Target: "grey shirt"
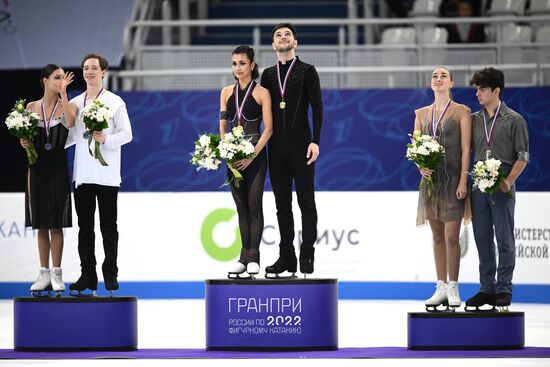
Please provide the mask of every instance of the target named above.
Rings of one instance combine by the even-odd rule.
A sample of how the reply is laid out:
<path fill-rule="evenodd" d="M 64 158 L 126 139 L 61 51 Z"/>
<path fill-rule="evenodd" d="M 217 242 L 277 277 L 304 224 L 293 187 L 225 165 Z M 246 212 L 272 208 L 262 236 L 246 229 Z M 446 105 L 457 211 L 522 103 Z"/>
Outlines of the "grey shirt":
<path fill-rule="evenodd" d="M 509 165 L 513 165 L 516 160 L 529 161 L 529 154 L 528 131 L 527 124 L 523 117 L 513 110 L 506 106 L 505 102 L 501 102 L 501 107 L 494 125 L 492 137 L 490 141 L 490 147 L 488 147 L 484 128 L 483 114 L 485 114 L 486 128 L 487 134 L 490 134 L 491 125 L 493 121 L 494 116 L 489 119 L 486 109 L 484 108 L 472 114 L 472 148 L 474 151 L 474 162 L 486 159 L 486 150 L 491 149 L 491 158 L 499 159 L 502 162 Z"/>

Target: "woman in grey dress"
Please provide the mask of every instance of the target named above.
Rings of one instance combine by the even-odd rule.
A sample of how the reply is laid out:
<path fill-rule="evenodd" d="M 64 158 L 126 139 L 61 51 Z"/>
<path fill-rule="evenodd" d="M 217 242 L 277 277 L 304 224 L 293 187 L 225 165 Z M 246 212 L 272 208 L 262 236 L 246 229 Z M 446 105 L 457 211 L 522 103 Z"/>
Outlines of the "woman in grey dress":
<path fill-rule="evenodd" d="M 467 193 L 467 172 L 469 167 L 471 136 L 471 123 L 470 110 L 467 106 L 456 103 L 451 98 L 451 89 L 453 85 L 451 72 L 445 68 L 437 68 L 432 72 L 431 87 L 434 92 L 434 103 L 416 110 L 414 129 L 433 137 L 446 149 L 441 165 L 434 170 L 424 168 L 419 170 L 423 178 L 432 177 L 435 187 L 430 196 L 427 195 L 426 186 L 419 192 L 419 198 L 417 218 L 417 226 L 423 226 L 428 222 L 432 231 L 434 245 L 433 249 L 437 276 L 437 284 L 435 294 L 425 302 L 427 309 L 434 308 L 442 304 L 455 308 L 461 304 L 458 286 L 458 280 L 460 261 L 459 233 L 462 220 L 465 216 L 465 205 Z"/>

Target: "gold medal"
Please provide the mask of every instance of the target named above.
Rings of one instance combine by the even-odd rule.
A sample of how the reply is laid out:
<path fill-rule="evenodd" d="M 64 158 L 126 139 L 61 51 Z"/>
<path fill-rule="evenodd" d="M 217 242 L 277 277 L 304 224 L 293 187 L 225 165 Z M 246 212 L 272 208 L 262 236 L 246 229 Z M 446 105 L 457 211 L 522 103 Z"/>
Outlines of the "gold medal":
<path fill-rule="evenodd" d="M 281 101 L 279 105 L 280 107 L 280 109 L 284 110 L 286 106 L 286 103 L 283 101 Z"/>

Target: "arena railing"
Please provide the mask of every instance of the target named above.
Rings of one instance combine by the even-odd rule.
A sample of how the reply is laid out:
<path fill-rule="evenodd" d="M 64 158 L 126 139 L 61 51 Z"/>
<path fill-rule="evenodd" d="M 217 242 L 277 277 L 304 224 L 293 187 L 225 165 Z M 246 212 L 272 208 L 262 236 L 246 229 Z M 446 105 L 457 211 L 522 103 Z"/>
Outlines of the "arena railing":
<path fill-rule="evenodd" d="M 378 44 L 346 44 L 346 28 L 353 25 L 376 26 L 413 26 L 420 33 L 423 29 L 437 25 L 460 23 L 479 23 L 492 26 L 497 32 L 497 39 L 501 39 L 501 27 L 508 23 L 528 23 L 534 28 L 550 23 L 550 16 L 502 17 L 450 18 L 333 19 L 263 19 L 145 21 L 146 20 L 129 22 L 127 35 L 140 35 L 135 30 L 145 30 L 154 27 L 190 27 L 253 26 L 252 43 L 261 66 L 270 65 L 274 55 L 271 45 L 261 45 L 260 26 L 272 25 L 284 21 L 290 21 L 298 26 L 321 25 L 338 25 L 339 41 L 337 45 L 299 45 L 298 53 L 312 56 L 308 61 L 317 66 L 324 88 L 401 87 L 426 86 L 424 75 L 434 66 L 447 65 L 459 74 L 460 84 L 467 85 L 467 80 L 476 66 L 498 65 L 514 74 L 510 85 L 550 85 L 550 72 L 546 64 L 550 62 L 550 42 L 510 43 L 497 42 L 478 44 L 425 44 L 421 43 L 394 45 Z M 109 81 L 113 87 L 125 90 L 156 89 L 204 89 L 217 88 L 231 81 L 229 61 L 230 46 L 146 45 L 139 41 L 125 37 L 125 44 L 132 49 L 126 52 L 126 64 L 130 69 L 111 73 Z M 180 83 L 175 79 L 168 85 L 154 82 L 154 78 L 170 77 L 181 76 Z M 201 76 L 210 78 L 208 83 L 189 83 L 189 78 L 200 78 Z M 407 78 L 392 81 L 391 73 L 408 73 Z M 182 65 L 176 61 L 180 56 L 193 61 Z M 201 55 L 210 55 L 208 66 L 201 60 Z M 389 73 L 388 79 L 382 80 L 375 73 Z M 362 84 L 352 83 L 364 79 Z M 406 56 L 401 61 L 400 56 Z M 355 64 L 349 60 L 355 59 Z M 379 55 L 386 54 L 385 58 Z"/>

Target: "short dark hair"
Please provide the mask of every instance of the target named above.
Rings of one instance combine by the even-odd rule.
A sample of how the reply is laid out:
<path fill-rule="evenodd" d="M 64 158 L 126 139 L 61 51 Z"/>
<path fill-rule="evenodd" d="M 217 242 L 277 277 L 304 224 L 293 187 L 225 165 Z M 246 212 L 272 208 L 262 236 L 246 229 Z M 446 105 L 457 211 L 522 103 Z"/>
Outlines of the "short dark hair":
<path fill-rule="evenodd" d="M 84 67 L 84 63 L 89 59 L 98 59 L 101 70 L 107 70 L 109 65 L 107 59 L 106 59 L 102 56 L 96 53 L 87 53 L 82 60 L 81 65 L 82 69 Z"/>
<path fill-rule="evenodd" d="M 501 70 L 490 67 L 488 67 L 476 72 L 472 77 L 470 81 L 471 86 L 485 87 L 489 87 L 493 92 L 497 87 L 501 89 L 500 90 L 499 97 L 502 92 L 504 88 L 505 84 L 505 79 L 504 74 Z"/>
<path fill-rule="evenodd" d="M 250 62 L 255 62 L 254 57 L 254 52 L 253 48 L 250 47 L 245 45 L 242 45 L 237 47 L 233 50 L 232 55 L 237 54 L 246 54 Z M 252 71 L 251 76 L 253 80 L 258 78 L 259 76 L 259 72 L 258 70 L 259 68 L 257 63 L 255 63 L 255 66 Z M 237 79 L 236 76 L 235 79 Z"/>
<path fill-rule="evenodd" d="M 297 33 L 295 27 L 290 23 L 278 23 L 272 30 L 272 34 L 271 32 L 272 37 L 272 41 L 274 40 L 274 36 L 276 31 L 279 29 L 284 28 L 288 28 L 292 33 L 295 39 L 297 39 Z"/>
<path fill-rule="evenodd" d="M 49 78 L 50 75 L 54 72 L 59 69 L 62 69 L 61 66 L 60 66 L 56 64 L 46 64 L 41 70 L 40 86 L 44 89 L 44 84 L 43 79 L 45 78 Z"/>

